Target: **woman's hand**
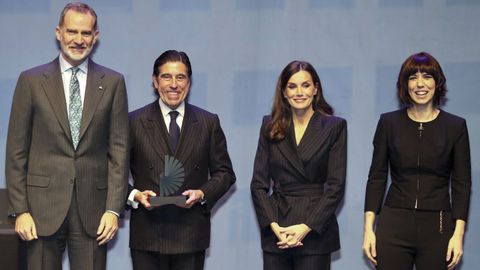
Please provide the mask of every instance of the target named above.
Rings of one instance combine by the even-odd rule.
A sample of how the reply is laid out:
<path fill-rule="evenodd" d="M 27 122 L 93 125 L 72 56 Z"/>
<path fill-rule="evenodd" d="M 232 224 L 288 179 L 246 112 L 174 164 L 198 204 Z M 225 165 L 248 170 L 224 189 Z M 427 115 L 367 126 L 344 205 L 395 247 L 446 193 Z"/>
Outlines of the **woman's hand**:
<path fill-rule="evenodd" d="M 449 262 L 448 267 L 449 270 L 454 269 L 460 261 L 463 254 L 463 240 L 465 225 L 465 221 L 457 219 L 456 222 L 455 230 L 452 236 L 449 241 L 447 251 L 446 257 L 446 261 Z"/>
<path fill-rule="evenodd" d="M 285 233 L 285 228 L 280 226 L 279 225 L 277 222 L 272 222 L 270 225 L 271 228 L 274 233 L 279 241 L 277 244 L 281 243 L 281 245 L 285 245 L 287 242 L 286 238 L 287 236 Z"/>
<path fill-rule="evenodd" d="M 372 229 L 364 231 L 363 249 L 364 253 L 369 260 L 376 266 L 377 265 L 376 256 L 377 256 L 376 251 L 376 236 Z"/>
<path fill-rule="evenodd" d="M 375 213 L 371 211 L 367 211 L 366 213 L 365 211 L 365 216 L 364 235 L 363 246 L 362 246 L 364 253 L 369 260 L 376 266 L 377 264 L 376 255 L 377 257 L 376 246 L 376 236 L 374 231 L 373 230 L 373 225 L 375 221 L 376 215 Z"/>
<path fill-rule="evenodd" d="M 305 237 L 311 230 L 307 225 L 302 223 L 302 224 L 291 225 L 291 226 L 285 228 L 286 242 L 278 243 L 277 242 L 277 246 L 281 249 L 303 246 L 303 243 L 301 242 Z"/>

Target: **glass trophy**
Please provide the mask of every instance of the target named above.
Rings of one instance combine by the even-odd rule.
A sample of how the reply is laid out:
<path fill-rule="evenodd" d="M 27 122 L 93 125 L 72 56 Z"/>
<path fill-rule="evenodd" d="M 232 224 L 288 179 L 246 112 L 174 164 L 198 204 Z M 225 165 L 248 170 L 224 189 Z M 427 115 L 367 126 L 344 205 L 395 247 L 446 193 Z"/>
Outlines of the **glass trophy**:
<path fill-rule="evenodd" d="M 164 172 L 161 174 L 159 184 L 159 196 L 154 197 L 150 197 L 149 202 L 153 207 L 157 207 L 171 204 L 179 206 L 184 206 L 188 196 L 181 195 L 177 195 L 173 196 L 171 195 L 177 193 L 179 189 L 184 183 L 185 173 L 183 165 L 180 161 L 169 155 L 165 155 L 165 161 Z"/>

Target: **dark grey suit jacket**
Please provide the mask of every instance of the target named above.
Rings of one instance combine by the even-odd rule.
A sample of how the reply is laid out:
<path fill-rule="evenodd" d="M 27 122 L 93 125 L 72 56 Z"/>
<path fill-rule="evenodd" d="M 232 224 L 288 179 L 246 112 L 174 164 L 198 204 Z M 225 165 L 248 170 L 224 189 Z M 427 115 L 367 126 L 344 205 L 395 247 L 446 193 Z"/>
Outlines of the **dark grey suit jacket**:
<path fill-rule="evenodd" d="M 159 195 L 159 178 L 163 171 L 165 155 L 173 156 L 184 165 L 185 173 L 185 181 L 176 194 L 188 189 L 200 189 L 205 193 L 206 205 L 196 204 L 190 210 L 171 205 L 164 206 L 148 211 L 140 205 L 138 209 L 132 209 L 130 228 L 130 247 L 134 249 L 154 251 L 166 254 L 191 253 L 203 250 L 209 247 L 210 233 L 210 211 L 214 205 L 227 191 L 235 181 L 235 177 L 227 150 L 226 140 L 217 116 L 187 103 L 178 145 L 174 154 L 169 142 L 168 133 L 161 113 L 158 100 L 129 114 L 130 119 L 131 143 L 130 168 L 134 183 L 130 189 L 135 188 L 141 191 L 146 190 L 152 190 Z"/>
<path fill-rule="evenodd" d="M 261 231 L 262 247 L 264 251 L 279 253 L 286 252 L 277 248 L 276 244 L 278 240 L 270 228 L 270 223 L 275 222 L 284 227 L 296 224 L 304 223 L 312 229 L 303 241 L 304 246 L 287 250 L 291 252 L 301 254 L 327 254 L 340 248 L 338 227 L 335 212 L 344 194 L 346 172 L 347 132 L 345 120 L 334 116 L 325 116 L 315 111 L 300 143 L 297 148 L 294 137 L 293 126 L 287 130 L 286 138 L 280 141 L 270 141 L 265 135 L 266 123 L 270 122 L 270 117 L 265 117 L 262 126 L 254 166 L 254 171 L 251 186 L 252 197 Z M 273 194 L 269 195 L 272 180 L 274 184 Z"/>
<path fill-rule="evenodd" d="M 124 78 L 121 74 L 96 64 L 89 60 L 86 90 L 81 123 L 79 144 L 76 151 L 73 147 L 59 62 L 58 58 L 50 63 L 22 72 L 18 80 L 13 99 L 8 132 L 6 155 L 6 176 L 9 200 L 14 213 L 30 212 L 33 217 L 39 236 L 47 236 L 55 233 L 63 222 L 69 208 L 73 192 L 76 192 L 81 221 L 88 234 L 95 238 L 101 216 L 107 209 L 119 213 L 123 212 L 128 176 L 128 108 Z"/>

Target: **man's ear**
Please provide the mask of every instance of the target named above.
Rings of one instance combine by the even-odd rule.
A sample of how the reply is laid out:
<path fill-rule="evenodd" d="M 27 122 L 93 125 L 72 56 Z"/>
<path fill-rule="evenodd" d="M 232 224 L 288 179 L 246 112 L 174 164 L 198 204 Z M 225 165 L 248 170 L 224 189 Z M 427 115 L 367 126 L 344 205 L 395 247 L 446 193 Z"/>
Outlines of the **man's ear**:
<path fill-rule="evenodd" d="M 159 84 L 157 80 L 157 77 L 154 75 L 152 75 L 152 82 L 155 89 L 158 89 L 159 88 Z"/>
<path fill-rule="evenodd" d="M 100 34 L 99 30 L 95 30 L 93 36 L 94 34 L 93 39 L 93 44 L 91 45 L 95 45 L 95 42 L 96 44 L 98 37 L 99 39 Z"/>
<path fill-rule="evenodd" d="M 61 41 L 61 32 L 62 30 L 60 26 L 57 26 L 55 29 L 55 35 L 57 40 L 60 41 Z"/>

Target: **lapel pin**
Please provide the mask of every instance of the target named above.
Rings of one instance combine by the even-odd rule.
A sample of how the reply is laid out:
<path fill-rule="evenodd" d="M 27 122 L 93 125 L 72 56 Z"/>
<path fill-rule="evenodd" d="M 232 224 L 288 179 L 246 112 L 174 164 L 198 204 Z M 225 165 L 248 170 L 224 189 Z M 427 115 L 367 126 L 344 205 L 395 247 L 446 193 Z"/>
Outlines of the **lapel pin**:
<path fill-rule="evenodd" d="M 103 90 L 103 86 L 99 86 L 98 88 L 99 90 Z"/>

